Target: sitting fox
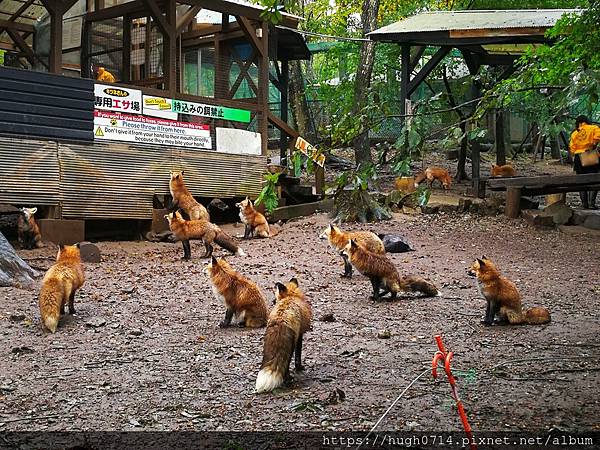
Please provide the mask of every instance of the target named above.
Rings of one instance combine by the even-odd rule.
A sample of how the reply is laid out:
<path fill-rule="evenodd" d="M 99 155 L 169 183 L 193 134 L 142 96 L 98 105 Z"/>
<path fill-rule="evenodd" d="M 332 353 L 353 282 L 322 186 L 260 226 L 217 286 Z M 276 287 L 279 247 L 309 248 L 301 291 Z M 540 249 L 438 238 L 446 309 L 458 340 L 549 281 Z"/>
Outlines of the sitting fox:
<path fill-rule="evenodd" d="M 491 176 L 494 177 L 512 177 L 516 176 L 516 172 L 513 166 L 509 164 L 501 165 L 492 164 L 491 169 Z"/>
<path fill-rule="evenodd" d="M 468 271 L 469 275 L 476 277 L 478 284 L 478 288 L 481 294 L 486 301 L 486 310 L 485 319 L 483 323 L 487 325 L 492 325 L 496 316 L 500 322 L 507 322 L 510 324 L 542 324 L 547 323 L 551 320 L 549 311 L 542 307 L 535 307 L 523 312 L 520 294 L 516 286 L 513 282 L 502 276 L 494 263 L 489 259 L 484 256 L 473 263 Z"/>
<path fill-rule="evenodd" d="M 274 228 L 272 231 L 264 215 L 255 209 L 253 202 L 246 196 L 246 199 L 236 205 L 240 210 L 239 216 L 241 221 L 245 224 L 244 240 L 253 237 L 266 238 L 274 236 L 278 233 Z"/>
<path fill-rule="evenodd" d="M 265 299 L 262 293 L 256 284 L 236 271 L 223 259 L 217 260 L 213 255 L 206 269 L 210 278 L 215 296 L 218 300 L 222 300 L 225 303 L 226 309 L 225 319 L 219 325 L 221 328 L 230 326 L 233 316 L 237 318 L 239 327 L 249 327 L 253 328 L 265 326 L 267 321 L 267 308 Z"/>
<path fill-rule="evenodd" d="M 18 240 L 23 249 L 30 249 L 42 247 L 41 235 L 40 230 L 35 220 L 34 215 L 37 211 L 37 208 L 22 208 L 19 210 L 23 213 L 18 217 L 18 222 L 17 226 L 18 230 Z"/>
<path fill-rule="evenodd" d="M 415 178 L 415 188 L 424 181 L 426 180 L 430 188 L 431 188 L 435 180 L 439 181 L 445 190 L 449 189 L 452 183 L 452 180 L 449 174 L 448 170 L 438 167 L 428 167 L 427 169 L 419 174 Z"/>

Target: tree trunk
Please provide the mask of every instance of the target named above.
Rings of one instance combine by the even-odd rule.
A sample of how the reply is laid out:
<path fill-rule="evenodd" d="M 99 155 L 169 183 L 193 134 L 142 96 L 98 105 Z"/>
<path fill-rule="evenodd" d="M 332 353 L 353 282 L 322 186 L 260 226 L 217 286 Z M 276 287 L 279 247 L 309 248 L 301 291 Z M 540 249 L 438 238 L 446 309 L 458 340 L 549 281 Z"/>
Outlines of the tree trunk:
<path fill-rule="evenodd" d="M 504 111 L 500 109 L 496 111 L 495 124 L 495 130 L 496 152 L 496 165 L 506 165 L 506 145 L 505 124 Z"/>
<path fill-rule="evenodd" d="M 6 239 L 2 233 L 0 233 L 0 287 L 14 287 L 31 286 L 34 282 L 33 277 L 38 276 L 37 272 L 33 269 L 17 255 L 14 249 Z"/>
<path fill-rule="evenodd" d="M 299 133 L 303 137 L 311 143 L 315 145 L 316 133 L 313 124 L 308 104 L 305 93 L 305 79 L 300 61 L 290 61 L 290 104 L 294 122 Z"/>
<path fill-rule="evenodd" d="M 368 115 L 364 113 L 364 109 L 367 104 L 368 98 L 368 93 L 370 85 L 374 62 L 375 52 L 375 43 L 371 41 L 362 43 L 354 87 L 354 102 L 353 115 L 359 119 L 359 134 L 354 140 L 353 145 L 355 153 L 355 159 L 357 165 L 363 162 L 372 162 L 368 135 L 369 125 L 369 119 Z M 376 28 L 378 11 L 379 11 L 379 0 L 365 0 L 363 3 L 363 8 L 361 16 L 363 36 Z"/>
<path fill-rule="evenodd" d="M 447 77 L 447 68 L 444 66 L 442 75 L 445 88 L 448 96 L 448 100 L 452 108 L 456 108 L 455 111 L 459 117 L 460 121 L 459 126 L 463 137 L 460 141 L 460 145 L 457 170 L 455 177 L 455 181 L 458 182 L 469 179 L 465 169 L 467 156 L 468 143 L 468 139 L 466 135 L 467 129 L 467 118 L 461 108 L 457 108 L 457 103 Z"/>

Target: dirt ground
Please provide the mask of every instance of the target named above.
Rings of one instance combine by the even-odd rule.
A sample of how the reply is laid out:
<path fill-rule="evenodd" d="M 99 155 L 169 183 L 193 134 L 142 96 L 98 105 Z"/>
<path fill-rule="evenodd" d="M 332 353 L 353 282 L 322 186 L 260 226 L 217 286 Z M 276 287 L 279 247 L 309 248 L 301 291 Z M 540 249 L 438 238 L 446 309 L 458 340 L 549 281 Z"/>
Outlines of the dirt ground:
<path fill-rule="evenodd" d="M 405 297 L 393 302 L 370 301 L 370 282 L 358 273 L 350 280 L 341 278 L 342 260 L 317 237 L 329 220 L 324 213 L 286 223 L 278 237 L 241 243 L 248 257 L 229 257 L 231 264 L 259 284 L 271 302 L 273 284 L 296 276 L 314 306 L 314 329 L 305 337 L 303 355 L 306 368 L 289 387 L 265 396 L 252 393 L 261 358 L 263 330 L 219 329 L 225 307 L 214 298 L 204 270 L 201 244 L 192 246 L 193 261 L 183 262 L 181 244 L 134 242 L 98 242 L 103 262 L 86 265 L 86 283 L 76 297 L 77 315 L 62 320 L 56 335 L 41 332 L 36 291 L 0 288 L 0 430 L 369 430 L 396 397 L 418 375 L 427 368 L 436 349 L 432 336 L 441 333 L 448 348 L 455 352 L 453 367 L 472 427 L 476 430 L 599 430 L 600 384 L 600 299 L 599 238 L 535 230 L 519 220 L 461 215 L 396 215 L 392 221 L 360 228 L 403 235 L 416 246 L 415 252 L 390 255 L 401 272 L 425 275 L 439 286 L 444 296 L 432 299 Z M 503 273 L 518 284 L 527 306 L 540 305 L 550 309 L 553 321 L 545 326 L 483 326 L 484 303 L 465 269 L 474 258 L 484 255 L 496 260 Z M 381 430 L 461 430 L 447 381 L 434 382 L 428 373 L 417 381 L 379 425 Z M 51 247 L 19 253 L 41 272 L 51 265 L 57 248 Z M 334 314 L 335 322 L 319 321 L 326 312 Z M 240 235 L 244 228 L 230 226 L 225 229 Z M 387 340 L 377 337 L 385 329 L 392 334 Z"/>

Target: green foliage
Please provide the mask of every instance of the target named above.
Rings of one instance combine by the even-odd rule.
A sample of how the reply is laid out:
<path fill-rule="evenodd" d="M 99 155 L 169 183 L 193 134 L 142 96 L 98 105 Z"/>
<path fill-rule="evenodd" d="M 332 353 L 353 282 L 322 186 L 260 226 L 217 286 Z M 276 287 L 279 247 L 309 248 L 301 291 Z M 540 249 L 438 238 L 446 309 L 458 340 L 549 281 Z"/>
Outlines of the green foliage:
<path fill-rule="evenodd" d="M 411 164 L 412 159 L 409 154 L 406 156 L 398 155 L 398 157 L 393 160 L 391 166 L 392 171 L 395 175 L 400 176 L 407 176 L 412 173 Z"/>
<path fill-rule="evenodd" d="M 335 220 L 339 220 L 343 222 L 360 222 L 362 223 L 376 221 L 387 220 L 391 218 L 391 212 L 388 206 L 380 204 L 369 190 L 372 187 L 376 187 L 378 178 L 376 167 L 372 164 L 364 164 L 353 170 L 343 172 L 327 190 L 327 194 L 333 197 L 335 210 L 334 212 Z"/>
<path fill-rule="evenodd" d="M 264 202 L 265 208 L 268 213 L 272 213 L 273 210 L 278 207 L 279 200 L 277 192 L 277 188 L 278 180 L 281 174 L 282 173 L 267 173 L 263 176 L 266 183 L 258 197 L 255 202 L 256 206 L 257 205 Z"/>

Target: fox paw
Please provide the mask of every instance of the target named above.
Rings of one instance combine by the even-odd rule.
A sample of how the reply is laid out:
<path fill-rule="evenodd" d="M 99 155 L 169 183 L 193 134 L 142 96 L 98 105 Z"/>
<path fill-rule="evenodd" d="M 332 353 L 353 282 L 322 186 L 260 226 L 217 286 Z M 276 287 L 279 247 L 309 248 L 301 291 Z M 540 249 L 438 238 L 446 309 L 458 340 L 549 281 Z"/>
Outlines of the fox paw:
<path fill-rule="evenodd" d="M 219 323 L 219 327 L 222 328 L 226 328 L 230 326 L 230 325 L 226 323 L 223 321 Z"/>
<path fill-rule="evenodd" d="M 352 274 L 344 273 L 343 273 L 339 275 L 343 278 L 352 278 Z"/>
<path fill-rule="evenodd" d="M 306 368 L 302 365 L 299 365 L 295 366 L 295 371 L 298 372 L 306 370 L 304 369 Z"/>
<path fill-rule="evenodd" d="M 483 320 L 480 322 L 484 325 L 488 326 L 492 326 L 494 323 L 492 322 L 488 322 L 484 320 Z"/>

